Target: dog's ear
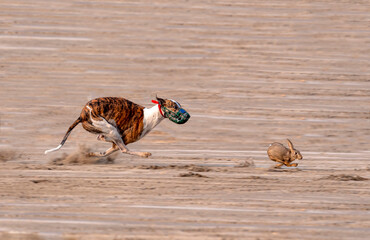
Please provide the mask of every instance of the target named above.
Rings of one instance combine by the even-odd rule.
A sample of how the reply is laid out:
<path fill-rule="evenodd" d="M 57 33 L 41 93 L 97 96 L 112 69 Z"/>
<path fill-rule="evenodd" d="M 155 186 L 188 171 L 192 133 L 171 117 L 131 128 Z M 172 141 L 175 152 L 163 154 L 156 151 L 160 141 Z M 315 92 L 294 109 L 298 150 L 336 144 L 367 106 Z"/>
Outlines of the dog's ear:
<path fill-rule="evenodd" d="M 165 100 L 161 98 L 159 98 L 156 94 L 156 100 L 158 101 L 160 105 L 164 105 L 165 104 Z"/>

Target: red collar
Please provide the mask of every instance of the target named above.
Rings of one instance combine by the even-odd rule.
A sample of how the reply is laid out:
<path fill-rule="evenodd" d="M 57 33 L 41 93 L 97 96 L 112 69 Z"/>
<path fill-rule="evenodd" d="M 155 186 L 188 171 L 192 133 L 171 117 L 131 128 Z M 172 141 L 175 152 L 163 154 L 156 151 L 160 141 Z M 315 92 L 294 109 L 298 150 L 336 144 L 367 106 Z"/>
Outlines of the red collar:
<path fill-rule="evenodd" d="M 152 100 L 152 103 L 157 104 L 158 104 L 158 108 L 160 112 L 160 114 L 164 117 L 165 117 L 161 109 L 161 106 L 158 101 Z"/>

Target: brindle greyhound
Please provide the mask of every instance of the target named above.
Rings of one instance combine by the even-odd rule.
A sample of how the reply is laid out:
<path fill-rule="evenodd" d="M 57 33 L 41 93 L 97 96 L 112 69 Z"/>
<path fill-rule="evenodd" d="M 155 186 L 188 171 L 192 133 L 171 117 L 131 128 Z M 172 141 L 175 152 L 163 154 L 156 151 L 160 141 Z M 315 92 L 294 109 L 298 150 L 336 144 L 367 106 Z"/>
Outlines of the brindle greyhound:
<path fill-rule="evenodd" d="M 79 117 L 69 128 L 59 146 L 55 148 L 45 151 L 45 154 L 58 150 L 63 146 L 72 130 L 80 123 L 82 123 L 83 128 L 91 133 L 98 134 L 98 140 L 112 143 L 112 147 L 101 153 L 90 153 L 90 156 L 107 156 L 120 149 L 121 152 L 142 157 L 148 157 L 152 154 L 148 152 L 131 152 L 126 146 L 141 139 L 147 134 L 165 118 L 169 118 L 172 121 L 178 124 L 184 124 L 191 116 L 183 109 L 179 103 L 173 100 L 160 98 L 156 97 L 157 101 L 151 101 L 157 105 L 150 108 L 145 108 L 126 99 L 113 97 L 104 97 L 89 101 L 83 108 Z"/>

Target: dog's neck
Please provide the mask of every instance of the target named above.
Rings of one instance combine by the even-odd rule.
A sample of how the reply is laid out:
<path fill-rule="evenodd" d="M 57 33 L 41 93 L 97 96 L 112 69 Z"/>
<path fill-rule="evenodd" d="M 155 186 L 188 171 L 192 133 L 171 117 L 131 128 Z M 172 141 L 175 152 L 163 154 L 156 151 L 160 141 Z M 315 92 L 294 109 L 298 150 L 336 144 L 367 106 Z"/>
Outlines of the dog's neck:
<path fill-rule="evenodd" d="M 160 112 L 158 105 L 154 105 L 153 107 L 149 108 L 144 108 L 143 130 L 143 131 L 141 135 L 141 138 L 145 136 L 148 133 L 161 122 L 164 118 Z"/>

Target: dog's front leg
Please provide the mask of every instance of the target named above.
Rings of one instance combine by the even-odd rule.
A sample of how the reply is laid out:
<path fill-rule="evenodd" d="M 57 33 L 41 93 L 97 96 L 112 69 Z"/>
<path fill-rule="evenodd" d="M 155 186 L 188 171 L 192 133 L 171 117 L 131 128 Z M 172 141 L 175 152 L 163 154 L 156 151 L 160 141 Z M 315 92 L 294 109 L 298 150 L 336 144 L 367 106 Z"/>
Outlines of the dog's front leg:
<path fill-rule="evenodd" d="M 124 153 L 128 154 L 142 157 L 146 158 L 152 155 L 151 153 L 147 152 L 134 152 L 129 150 L 123 142 L 122 139 L 117 139 L 115 142 L 121 151 L 123 153 Z"/>

